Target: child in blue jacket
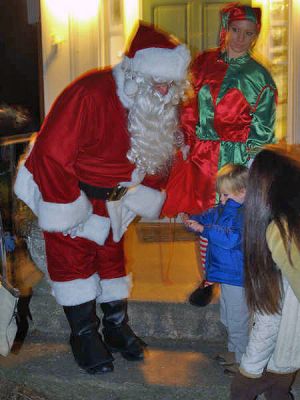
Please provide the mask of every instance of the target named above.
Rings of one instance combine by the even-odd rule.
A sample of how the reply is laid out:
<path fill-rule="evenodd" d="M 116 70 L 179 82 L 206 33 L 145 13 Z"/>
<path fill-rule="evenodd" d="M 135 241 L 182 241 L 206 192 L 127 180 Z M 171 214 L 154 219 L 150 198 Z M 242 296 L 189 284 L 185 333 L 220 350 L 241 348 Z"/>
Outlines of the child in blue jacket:
<path fill-rule="evenodd" d="M 207 281 L 221 283 L 220 312 L 221 322 L 225 325 L 228 335 L 228 352 L 217 356 L 216 360 L 222 365 L 226 366 L 225 373 L 231 375 L 235 373 L 248 343 L 249 327 L 249 315 L 244 292 L 244 279 L 243 238 L 243 203 L 245 198 L 248 175 L 248 169 L 244 166 L 237 164 L 228 164 L 219 170 L 217 177 L 217 190 L 220 202 L 217 206 L 199 215 L 193 215 L 188 218 L 184 218 L 183 222 L 187 228 L 208 239 L 208 243 L 205 264 Z"/>

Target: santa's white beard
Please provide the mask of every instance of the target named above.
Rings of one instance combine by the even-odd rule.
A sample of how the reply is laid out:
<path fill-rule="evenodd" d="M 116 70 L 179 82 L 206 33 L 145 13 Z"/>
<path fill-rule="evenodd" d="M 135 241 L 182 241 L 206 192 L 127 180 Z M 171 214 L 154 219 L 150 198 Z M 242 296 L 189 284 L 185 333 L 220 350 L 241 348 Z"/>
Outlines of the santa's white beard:
<path fill-rule="evenodd" d="M 139 89 L 133 105 L 129 110 L 128 121 L 128 128 L 131 135 L 131 148 L 127 154 L 128 159 L 137 166 L 138 169 L 148 174 L 167 173 L 172 161 L 175 141 L 174 138 L 178 123 L 177 108 L 181 95 L 182 89 L 175 85 L 171 86 L 166 96 L 160 95 L 160 93 L 154 90 L 152 84 L 144 81 L 139 83 Z"/>

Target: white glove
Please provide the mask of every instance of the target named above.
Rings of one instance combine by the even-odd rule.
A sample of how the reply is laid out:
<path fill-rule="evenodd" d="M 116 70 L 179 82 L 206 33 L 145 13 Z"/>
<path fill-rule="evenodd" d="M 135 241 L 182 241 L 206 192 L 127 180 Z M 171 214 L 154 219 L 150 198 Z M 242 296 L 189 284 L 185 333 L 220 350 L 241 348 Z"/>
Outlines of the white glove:
<path fill-rule="evenodd" d="M 110 218 L 104 217 L 94 214 L 92 214 L 83 226 L 83 229 L 79 230 L 77 234 L 78 237 L 85 238 L 91 240 L 95 242 L 99 245 L 103 245 L 105 241 L 109 234 L 110 226 Z"/>
<path fill-rule="evenodd" d="M 111 220 L 111 225 L 113 233 L 113 240 L 118 243 L 129 225 L 137 215 L 149 219 L 156 219 L 159 217 L 162 206 L 165 200 L 166 194 L 163 192 L 141 185 L 137 185 L 137 186 L 130 188 L 124 196 L 119 201 L 107 201 L 106 204 L 109 216 Z"/>
<path fill-rule="evenodd" d="M 166 193 L 140 184 L 132 188 L 130 188 L 122 200 L 125 207 L 134 212 L 138 215 L 144 218 L 149 219 L 155 219 L 159 218 L 160 212 L 166 197 Z"/>
<path fill-rule="evenodd" d="M 79 233 L 79 232 L 83 230 L 83 223 L 81 223 L 65 231 L 63 231 L 63 235 L 65 236 L 69 235 L 72 239 L 77 237 Z"/>
<path fill-rule="evenodd" d="M 135 168 L 132 173 L 131 176 L 131 181 L 121 182 L 118 184 L 121 186 L 129 188 L 137 185 L 141 183 L 143 180 L 145 176 L 145 172 L 143 172 L 137 168 Z"/>
<path fill-rule="evenodd" d="M 110 227 L 110 222 L 109 218 L 104 217 L 96 215 L 97 214 L 92 214 L 84 224 L 80 224 L 74 227 L 67 231 L 63 232 L 64 235 L 70 235 L 71 238 L 79 237 L 94 241 L 99 245 L 103 245 L 109 233 Z"/>
<path fill-rule="evenodd" d="M 116 243 L 120 241 L 128 226 L 133 220 L 137 216 L 134 212 L 129 210 L 125 205 L 124 207 L 123 201 L 124 197 L 119 200 L 115 201 L 106 201 L 106 205 L 110 219 L 113 235 L 113 239 Z"/>
<path fill-rule="evenodd" d="M 111 201 L 106 202 L 108 213 L 110 217 L 112 230 L 113 234 L 113 239 L 116 243 L 120 241 L 128 226 L 133 221 L 137 214 L 124 205 L 124 198 L 127 196 L 128 192 L 119 200 Z M 131 174 L 131 181 L 121 182 L 118 185 L 126 188 L 131 189 L 142 182 L 145 176 L 145 172 L 143 172 L 136 167 Z"/>

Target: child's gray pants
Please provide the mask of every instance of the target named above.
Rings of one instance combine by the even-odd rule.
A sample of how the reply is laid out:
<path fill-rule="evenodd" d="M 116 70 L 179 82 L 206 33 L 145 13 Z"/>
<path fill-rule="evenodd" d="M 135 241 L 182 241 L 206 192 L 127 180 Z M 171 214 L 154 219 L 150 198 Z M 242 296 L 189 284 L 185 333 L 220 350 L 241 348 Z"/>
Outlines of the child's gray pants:
<path fill-rule="evenodd" d="M 249 333 L 249 313 L 245 297 L 245 291 L 243 287 L 236 286 L 225 284 L 221 284 L 220 309 L 220 317 L 221 321 L 226 327 L 228 335 L 228 351 L 235 352 L 236 362 L 239 363 L 248 343 Z"/>

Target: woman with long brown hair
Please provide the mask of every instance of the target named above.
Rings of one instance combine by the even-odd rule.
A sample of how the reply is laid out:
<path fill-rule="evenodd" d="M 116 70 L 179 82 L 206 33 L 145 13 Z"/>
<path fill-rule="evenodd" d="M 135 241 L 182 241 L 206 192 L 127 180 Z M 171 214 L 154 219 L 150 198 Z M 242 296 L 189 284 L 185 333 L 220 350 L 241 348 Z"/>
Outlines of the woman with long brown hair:
<path fill-rule="evenodd" d="M 293 399 L 290 389 L 296 372 L 300 367 L 300 149 L 295 146 L 285 146 L 270 146 L 261 151 L 255 158 L 251 167 L 245 203 L 245 228 L 244 232 L 245 248 L 245 287 L 248 306 L 253 315 L 253 324 L 247 349 L 242 358 L 239 370 L 231 385 L 231 400 L 253 400 L 262 392 L 268 400 L 278 400 Z"/>

